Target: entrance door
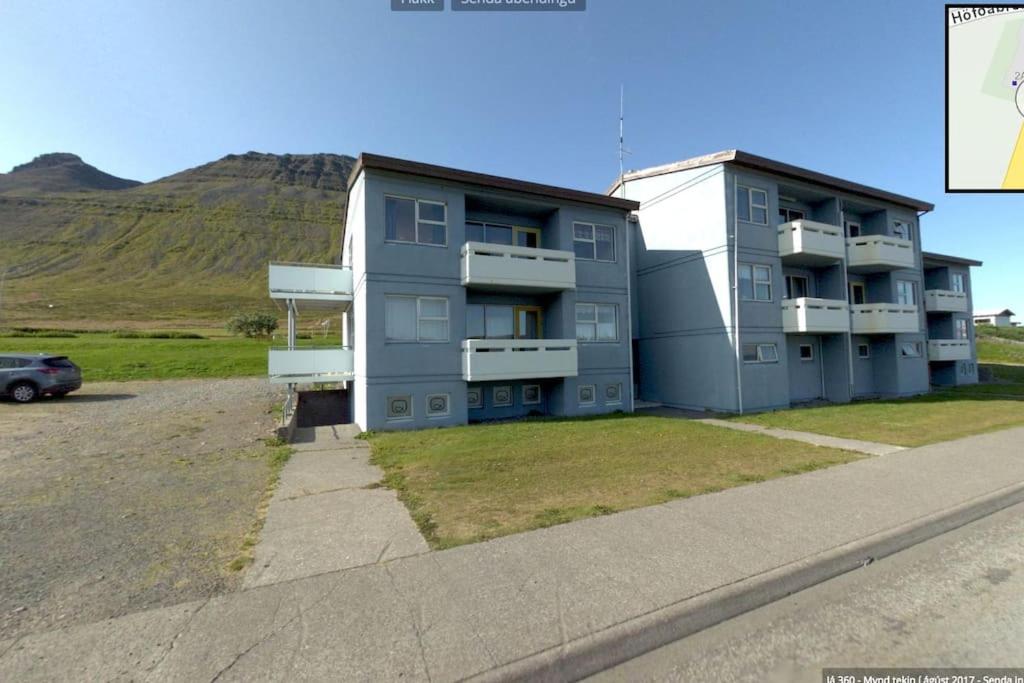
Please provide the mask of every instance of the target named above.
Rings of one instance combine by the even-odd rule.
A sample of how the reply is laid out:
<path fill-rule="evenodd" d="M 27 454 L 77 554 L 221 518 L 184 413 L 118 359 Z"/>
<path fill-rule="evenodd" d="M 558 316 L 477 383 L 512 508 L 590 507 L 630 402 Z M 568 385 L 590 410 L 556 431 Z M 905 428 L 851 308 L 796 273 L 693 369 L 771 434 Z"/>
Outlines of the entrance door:
<path fill-rule="evenodd" d="M 515 306 L 515 337 L 518 339 L 543 339 L 542 320 L 542 308 L 535 306 Z"/>
<path fill-rule="evenodd" d="M 862 304 L 866 303 L 866 289 L 864 284 L 860 283 L 850 283 L 850 304 Z"/>
<path fill-rule="evenodd" d="M 517 246 L 533 248 L 540 248 L 540 229 L 534 228 L 516 226 L 514 229 L 514 244 Z"/>

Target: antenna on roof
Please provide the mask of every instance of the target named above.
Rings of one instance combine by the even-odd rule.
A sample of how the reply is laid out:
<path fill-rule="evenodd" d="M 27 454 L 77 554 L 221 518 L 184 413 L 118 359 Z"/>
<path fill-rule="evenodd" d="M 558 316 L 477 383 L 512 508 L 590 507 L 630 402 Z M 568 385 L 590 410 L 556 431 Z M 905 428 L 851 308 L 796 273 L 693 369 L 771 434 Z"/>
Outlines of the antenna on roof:
<path fill-rule="evenodd" d="M 624 156 L 631 153 L 624 145 L 624 84 L 620 84 L 620 106 L 619 129 L 618 151 L 619 169 L 619 184 L 622 197 L 625 198 L 625 190 L 623 182 L 624 178 Z"/>

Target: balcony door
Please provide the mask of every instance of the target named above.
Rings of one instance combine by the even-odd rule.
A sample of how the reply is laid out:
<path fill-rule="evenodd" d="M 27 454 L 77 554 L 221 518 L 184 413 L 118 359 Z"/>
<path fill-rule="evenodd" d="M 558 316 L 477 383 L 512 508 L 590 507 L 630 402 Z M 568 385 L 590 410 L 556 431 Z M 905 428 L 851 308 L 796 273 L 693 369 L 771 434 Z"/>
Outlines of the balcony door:
<path fill-rule="evenodd" d="M 520 339 L 542 339 L 543 335 L 542 308 L 537 306 L 515 306 L 515 338 Z"/>
<path fill-rule="evenodd" d="M 809 297 L 809 281 L 807 277 L 801 276 L 787 275 L 785 280 L 786 284 L 786 298 L 790 299 Z"/>
<path fill-rule="evenodd" d="M 864 284 L 860 283 L 850 283 L 850 303 L 855 305 L 866 303 L 866 288 Z"/>
<path fill-rule="evenodd" d="M 541 233 L 541 229 L 517 226 L 513 228 L 514 234 L 514 244 L 517 246 L 533 248 L 540 248 L 540 237 Z"/>

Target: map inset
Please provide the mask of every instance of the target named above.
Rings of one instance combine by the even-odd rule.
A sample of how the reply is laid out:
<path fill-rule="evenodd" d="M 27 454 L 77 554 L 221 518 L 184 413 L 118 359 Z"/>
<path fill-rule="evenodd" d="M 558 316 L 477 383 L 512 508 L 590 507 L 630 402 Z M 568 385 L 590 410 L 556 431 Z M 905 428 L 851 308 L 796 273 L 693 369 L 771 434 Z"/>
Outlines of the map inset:
<path fill-rule="evenodd" d="M 1024 6 L 996 5 L 947 5 L 947 191 L 1024 191 Z"/>

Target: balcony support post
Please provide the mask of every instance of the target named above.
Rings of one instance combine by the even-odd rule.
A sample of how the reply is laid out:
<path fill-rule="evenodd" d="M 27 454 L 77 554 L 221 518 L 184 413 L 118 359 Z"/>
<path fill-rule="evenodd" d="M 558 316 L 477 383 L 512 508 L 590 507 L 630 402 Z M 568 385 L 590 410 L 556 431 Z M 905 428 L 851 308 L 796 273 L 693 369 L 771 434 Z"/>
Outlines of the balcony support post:
<path fill-rule="evenodd" d="M 287 321 L 287 345 L 290 350 L 295 348 L 296 336 L 296 309 L 294 299 L 287 299 L 287 312 L 288 316 Z"/>

